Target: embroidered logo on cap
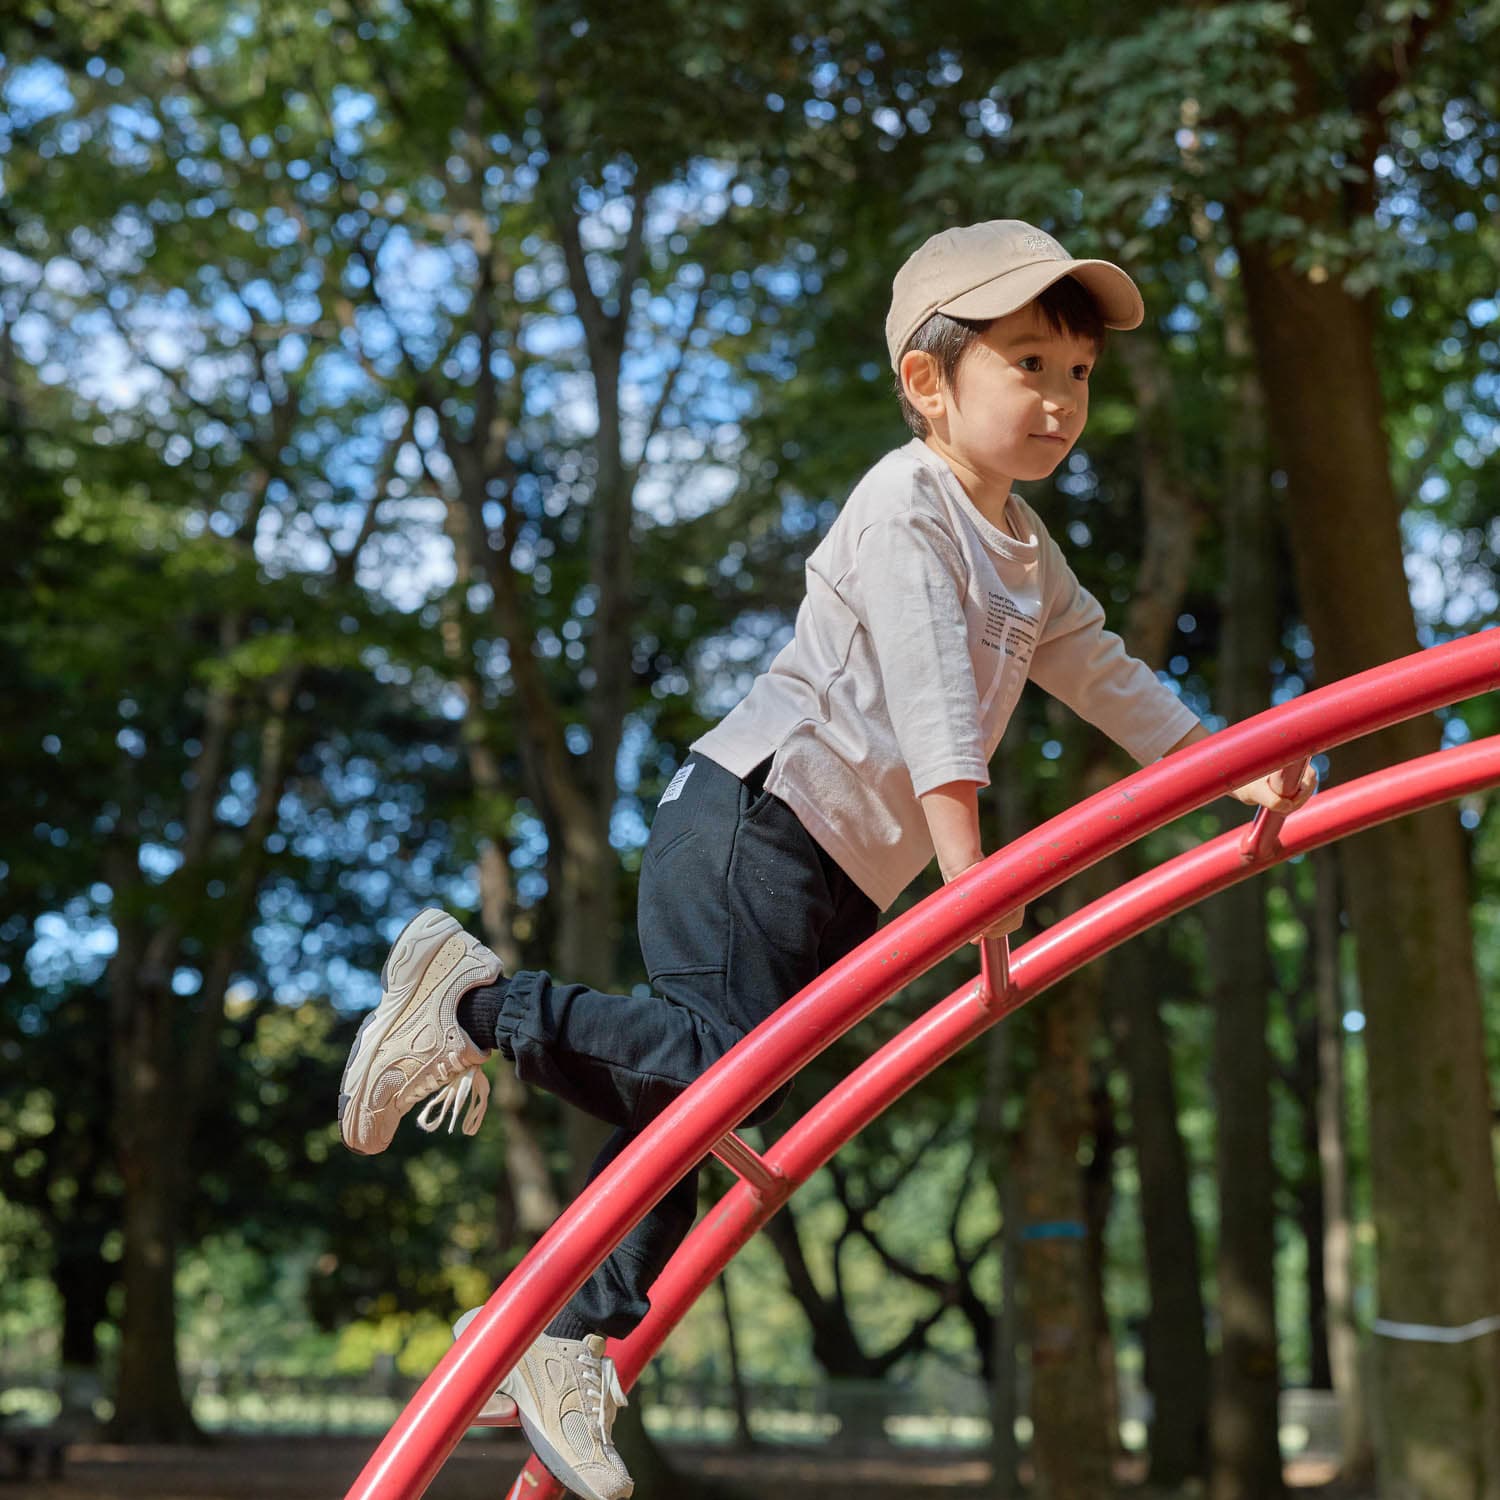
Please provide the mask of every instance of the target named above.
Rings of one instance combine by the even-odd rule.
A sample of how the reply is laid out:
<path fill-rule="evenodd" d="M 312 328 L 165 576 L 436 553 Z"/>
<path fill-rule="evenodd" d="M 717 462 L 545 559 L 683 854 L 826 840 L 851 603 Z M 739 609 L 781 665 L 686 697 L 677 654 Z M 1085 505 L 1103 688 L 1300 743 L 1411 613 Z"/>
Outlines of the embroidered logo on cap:
<path fill-rule="evenodd" d="M 1066 253 L 1054 239 L 1040 232 L 1031 232 L 1024 236 L 1021 247 L 1029 251 L 1055 258 L 1064 258 Z"/>

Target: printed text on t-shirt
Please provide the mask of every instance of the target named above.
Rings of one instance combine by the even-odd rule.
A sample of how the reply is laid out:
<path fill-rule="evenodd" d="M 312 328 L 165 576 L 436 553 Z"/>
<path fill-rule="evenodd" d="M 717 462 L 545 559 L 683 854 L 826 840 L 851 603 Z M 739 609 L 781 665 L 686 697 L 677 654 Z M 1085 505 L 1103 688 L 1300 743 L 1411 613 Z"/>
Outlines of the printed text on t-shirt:
<path fill-rule="evenodd" d="M 1002 652 L 1008 657 L 1019 657 L 1024 661 L 1029 661 L 1036 643 L 1038 618 L 1026 613 L 1009 595 L 988 591 L 985 627 L 981 639 L 983 645 Z"/>

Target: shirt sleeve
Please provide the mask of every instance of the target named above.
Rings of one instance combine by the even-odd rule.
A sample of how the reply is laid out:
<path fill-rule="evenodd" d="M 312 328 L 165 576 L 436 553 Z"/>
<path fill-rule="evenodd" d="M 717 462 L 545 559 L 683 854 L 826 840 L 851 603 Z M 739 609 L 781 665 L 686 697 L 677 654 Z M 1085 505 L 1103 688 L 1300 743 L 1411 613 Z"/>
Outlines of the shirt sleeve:
<path fill-rule="evenodd" d="M 862 533 L 856 546 L 856 597 L 849 602 L 870 636 L 881 679 L 881 697 L 917 797 L 956 779 L 987 785 L 989 778 L 979 722 L 979 709 L 964 609 L 966 570 L 957 548 L 933 517 L 912 513 L 873 524 Z"/>
<path fill-rule="evenodd" d="M 1200 721 L 1143 661 L 1129 655 L 1120 637 L 1105 628 L 1103 607 L 1081 584 L 1049 535 L 1045 541 L 1051 578 L 1042 630 L 1028 674 L 1034 681 L 1116 742 L 1141 765 L 1154 761 L 1175 745 Z"/>

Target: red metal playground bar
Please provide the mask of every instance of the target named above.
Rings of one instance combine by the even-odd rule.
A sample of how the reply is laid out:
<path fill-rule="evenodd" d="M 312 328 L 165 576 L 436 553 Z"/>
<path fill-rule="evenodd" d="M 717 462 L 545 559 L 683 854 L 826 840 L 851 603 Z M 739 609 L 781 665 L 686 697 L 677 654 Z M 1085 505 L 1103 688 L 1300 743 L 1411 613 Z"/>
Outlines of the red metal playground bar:
<path fill-rule="evenodd" d="M 496 1292 L 419 1389 L 352 1486 L 345 1500 L 413 1500 L 423 1494 L 495 1385 L 583 1280 L 681 1176 L 712 1152 L 743 1179 L 704 1217 L 653 1286 L 649 1318 L 611 1351 L 628 1388 L 684 1313 L 747 1240 L 840 1146 L 966 1042 L 1089 961 L 1163 919 L 1280 861 L 1395 817 L 1500 783 L 1500 735 L 1434 754 L 1324 792 L 1284 823 L 1261 812 L 1245 831 L 1222 835 L 1115 890 L 1026 944 L 1011 962 L 1004 944 L 986 944 L 982 976 L 940 1002 L 864 1062 L 762 1155 L 732 1133 L 735 1125 L 828 1045 L 902 987 L 966 943 L 1005 912 L 1030 903 L 1074 874 L 1238 785 L 1366 734 L 1500 686 L 1500 629 L 1436 646 L 1306 694 L 1127 777 L 1011 843 L 894 921 L 793 998 L 688 1089 L 564 1212 Z M 533 1457 L 509 1493 L 537 1500 L 565 1493 Z"/>

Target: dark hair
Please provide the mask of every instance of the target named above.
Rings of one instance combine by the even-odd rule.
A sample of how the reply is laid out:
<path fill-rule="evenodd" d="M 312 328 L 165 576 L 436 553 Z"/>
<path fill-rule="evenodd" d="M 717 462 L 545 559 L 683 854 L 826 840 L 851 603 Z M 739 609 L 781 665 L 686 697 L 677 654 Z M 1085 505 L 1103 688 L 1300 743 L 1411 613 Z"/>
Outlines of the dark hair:
<path fill-rule="evenodd" d="M 1051 330 L 1085 339 L 1102 350 L 1107 334 L 1102 312 L 1092 295 L 1073 277 L 1067 276 L 1052 284 L 1033 300 Z M 939 312 L 925 320 L 908 341 L 901 355 L 913 350 L 934 356 L 943 383 L 955 388 L 958 368 L 965 354 L 989 327 L 992 320 L 958 319 Z M 916 437 L 927 436 L 929 423 L 907 398 L 898 370 L 895 382 L 902 417 Z"/>

